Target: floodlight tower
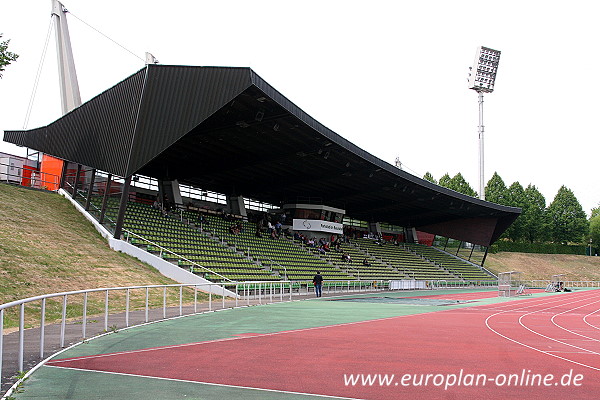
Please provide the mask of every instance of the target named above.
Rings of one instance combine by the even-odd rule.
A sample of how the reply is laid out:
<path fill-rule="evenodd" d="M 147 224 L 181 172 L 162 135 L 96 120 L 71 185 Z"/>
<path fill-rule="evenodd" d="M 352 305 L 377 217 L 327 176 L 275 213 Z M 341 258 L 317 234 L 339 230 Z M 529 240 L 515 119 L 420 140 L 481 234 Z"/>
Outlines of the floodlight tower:
<path fill-rule="evenodd" d="M 487 47 L 480 46 L 477 50 L 473 66 L 474 67 L 470 67 L 470 71 L 468 80 L 469 88 L 474 90 L 478 93 L 479 103 L 479 125 L 478 129 L 479 137 L 479 198 L 485 200 L 484 185 L 484 136 L 483 113 L 483 93 L 492 93 L 493 91 L 501 52 Z"/>

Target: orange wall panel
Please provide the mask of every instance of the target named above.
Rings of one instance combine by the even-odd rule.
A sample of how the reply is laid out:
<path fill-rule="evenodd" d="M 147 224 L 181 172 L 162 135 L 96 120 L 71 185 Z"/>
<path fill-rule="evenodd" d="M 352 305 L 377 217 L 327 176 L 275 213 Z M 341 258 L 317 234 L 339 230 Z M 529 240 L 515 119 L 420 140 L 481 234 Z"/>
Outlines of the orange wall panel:
<path fill-rule="evenodd" d="M 64 161 L 60 159 L 44 154 L 42 159 L 41 166 L 41 174 L 42 186 L 45 186 L 49 190 L 58 190 Z"/>

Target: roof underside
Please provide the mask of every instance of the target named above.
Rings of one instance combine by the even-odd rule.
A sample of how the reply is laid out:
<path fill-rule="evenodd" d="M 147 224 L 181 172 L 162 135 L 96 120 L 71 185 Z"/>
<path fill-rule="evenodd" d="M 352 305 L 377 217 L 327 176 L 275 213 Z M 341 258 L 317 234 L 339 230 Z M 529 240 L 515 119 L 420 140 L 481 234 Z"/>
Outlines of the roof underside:
<path fill-rule="evenodd" d="M 388 222 L 483 245 L 492 244 L 520 213 L 519 209 L 501 206 L 463 195 L 415 177 L 369 154 L 317 122 L 247 68 L 191 67 L 150 65 L 46 127 L 25 131 L 6 131 L 4 137 L 6 141 L 38 150 L 74 162 L 122 176 L 141 174 L 161 179 L 170 180 L 229 195 L 240 195 L 276 205 L 305 201 L 309 198 L 330 206 L 343 208 L 350 217 L 370 221 Z"/>

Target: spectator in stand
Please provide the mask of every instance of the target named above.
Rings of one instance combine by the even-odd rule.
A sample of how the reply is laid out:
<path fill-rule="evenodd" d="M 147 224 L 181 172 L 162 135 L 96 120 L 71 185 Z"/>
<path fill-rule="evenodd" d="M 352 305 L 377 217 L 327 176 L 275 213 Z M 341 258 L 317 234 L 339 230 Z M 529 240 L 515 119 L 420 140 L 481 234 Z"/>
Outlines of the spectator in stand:
<path fill-rule="evenodd" d="M 256 237 L 262 237 L 261 232 L 263 230 L 264 224 L 264 219 L 260 219 L 256 225 L 257 226 L 256 233 Z"/>
<path fill-rule="evenodd" d="M 157 196 L 153 204 L 153 208 L 154 208 L 160 211 L 163 217 L 167 217 L 168 215 L 167 211 L 159 201 Z"/>
<path fill-rule="evenodd" d="M 208 225 L 209 225 L 209 221 L 199 212 L 198 213 L 197 224 Z"/>
<path fill-rule="evenodd" d="M 363 266 L 370 267 L 371 265 L 368 260 L 368 258 L 365 258 L 363 261 Z"/>
<path fill-rule="evenodd" d="M 169 198 L 167 194 L 165 194 L 163 198 L 163 207 L 164 211 L 168 213 L 172 208 L 172 203 Z"/>
<path fill-rule="evenodd" d="M 335 243 L 334 248 L 336 252 L 340 252 L 341 250 L 341 245 L 340 240 L 337 240 Z"/>
<path fill-rule="evenodd" d="M 277 232 L 277 235 L 280 236 L 282 231 L 283 226 L 282 226 L 281 222 L 278 221 L 275 225 L 275 227 L 274 227 Z"/>

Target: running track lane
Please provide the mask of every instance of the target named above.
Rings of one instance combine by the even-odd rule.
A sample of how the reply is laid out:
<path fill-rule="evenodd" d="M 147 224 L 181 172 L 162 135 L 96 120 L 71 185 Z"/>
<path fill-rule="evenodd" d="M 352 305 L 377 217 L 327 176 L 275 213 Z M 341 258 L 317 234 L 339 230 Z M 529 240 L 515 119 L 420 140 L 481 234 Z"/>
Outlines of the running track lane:
<path fill-rule="evenodd" d="M 596 311 L 600 309 L 600 291 L 587 291 L 497 304 L 325 327 L 250 336 L 187 345 L 52 361 L 46 365 L 238 386 L 363 399 L 390 399 L 408 396 L 413 399 L 448 398 L 457 399 L 472 398 L 503 399 L 509 396 L 525 396 L 532 399 L 561 398 L 595 398 L 600 386 L 600 338 Z M 502 384 L 502 377 L 510 374 L 526 377 L 522 382 L 534 374 L 553 375 L 552 386 L 496 386 L 495 377 Z M 448 387 L 434 385 L 433 376 L 427 386 L 403 386 L 402 375 L 411 373 L 418 383 L 422 375 L 461 376 L 462 369 L 462 384 Z M 344 385 L 344 374 L 395 374 L 390 385 Z M 557 385 L 563 376 L 570 380 L 579 373 L 584 376 L 579 387 Z M 471 375 L 485 374 L 485 383 L 466 380 Z"/>

